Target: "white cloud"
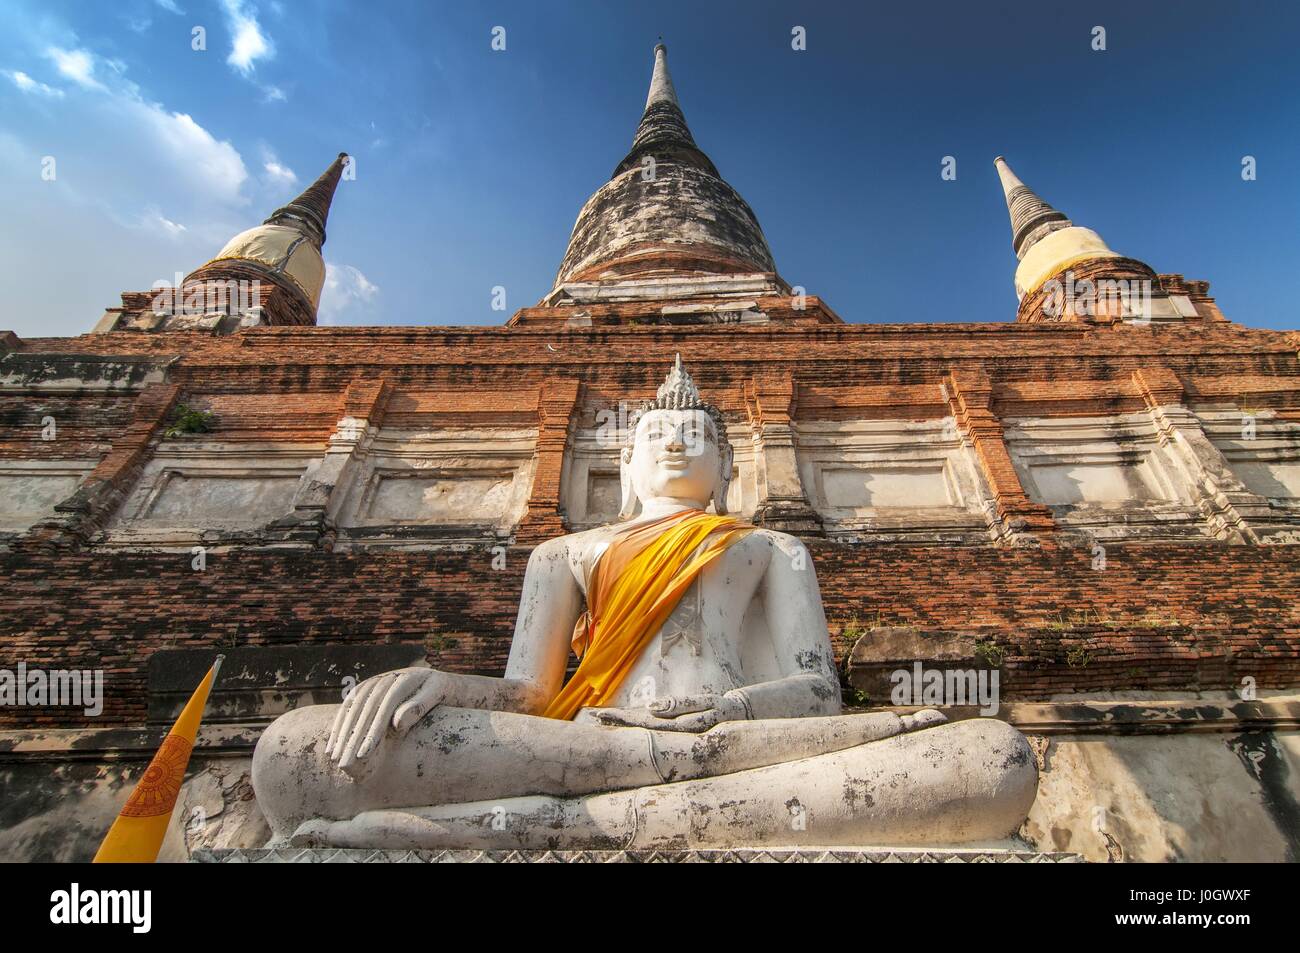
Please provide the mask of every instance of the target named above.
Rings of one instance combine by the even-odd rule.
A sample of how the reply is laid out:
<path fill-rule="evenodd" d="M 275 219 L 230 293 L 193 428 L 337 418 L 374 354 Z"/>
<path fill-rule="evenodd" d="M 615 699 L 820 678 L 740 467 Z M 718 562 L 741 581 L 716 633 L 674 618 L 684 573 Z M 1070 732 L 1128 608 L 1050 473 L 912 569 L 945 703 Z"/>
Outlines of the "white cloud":
<path fill-rule="evenodd" d="M 107 94 L 88 114 L 65 118 L 90 130 L 117 118 L 122 127 L 104 131 L 115 143 L 119 141 L 130 165 L 140 172 L 140 185 L 158 192 L 175 183 L 182 183 L 200 198 L 237 206 L 247 205 L 248 199 L 241 191 L 249 176 L 241 156 L 229 141 L 219 140 L 188 114 L 169 111 L 163 105 L 144 99 L 137 84 L 126 78 L 127 65 L 121 60 L 102 57 L 85 48 L 64 49 L 53 45 L 46 52 L 61 74 L 83 87 Z M 15 72 L 10 79 L 24 91 L 62 97 L 63 92 L 36 82 L 28 74 Z M 147 148 L 143 155 L 137 147 L 142 144 Z"/>
<path fill-rule="evenodd" d="M 243 0 L 221 0 L 232 35 L 232 46 L 226 62 L 246 77 L 254 71 L 257 60 L 275 58 L 274 42 L 262 31 L 255 10 Z"/>
<path fill-rule="evenodd" d="M 270 182 L 274 185 L 291 185 L 297 182 L 298 177 L 290 168 L 281 163 L 274 154 L 268 151 L 264 155 L 264 169 Z"/>
<path fill-rule="evenodd" d="M 153 135 L 153 139 L 163 154 L 168 156 L 185 179 L 198 183 L 207 192 L 220 200 L 244 202 L 241 190 L 248 174 L 239 152 L 227 141 L 219 141 L 188 114 L 169 112 L 158 104 L 138 100 L 128 105 Z"/>
<path fill-rule="evenodd" d="M 108 107 L 98 109 L 94 115 L 97 120 L 116 113 L 127 123 L 125 141 L 135 136 L 148 143 L 152 153 L 147 160 L 134 159 L 132 163 L 143 171 L 151 168 L 159 157 L 165 160 L 167 168 L 163 178 L 185 182 L 200 194 L 227 203 L 246 204 L 247 198 L 240 193 L 248 175 L 240 153 L 227 141 L 219 140 L 186 113 L 172 112 L 160 104 L 144 99 L 137 85 L 125 78 L 126 64 L 119 60 L 100 57 L 85 49 L 67 50 L 51 46 L 47 52 L 61 73 L 79 84 L 109 94 Z M 107 79 L 107 84 L 95 78 L 99 66 L 99 74 Z"/>
<path fill-rule="evenodd" d="M 48 58 L 48 76 L 29 66 L 21 75 L 6 64 L 0 70 L 0 85 L 12 84 L 22 95 L 12 95 L 0 131 L 0 167 L 19 174 L 0 176 L 0 258 L 13 272 L 31 279 L 12 289 L 10 317 L 0 322 L 24 336 L 85 333 L 124 290 L 147 290 L 158 279 L 172 280 L 212 257 L 230 237 L 259 222 L 287 189 L 265 180 L 261 160 L 249 164 L 230 139 L 204 125 L 202 113 L 176 110 L 150 97 L 132 79 L 126 63 L 105 56 L 64 27 L 56 29 L 57 37 L 32 44 Z M 45 156 L 57 159 L 57 180 L 45 181 L 39 173 Z M 48 288 L 59 287 L 57 308 L 51 309 Z M 59 88 L 47 93 L 40 79 L 52 77 Z M 66 262 L 77 261 L 75 280 L 69 280 Z"/>
<path fill-rule="evenodd" d="M 149 230 L 159 231 L 175 239 L 188 230 L 185 226 L 167 218 L 154 206 L 146 209 L 140 220 L 140 227 Z"/>
<path fill-rule="evenodd" d="M 267 85 L 262 87 L 263 95 L 263 102 L 282 102 L 287 100 L 287 95 L 280 87 L 272 85 Z"/>
<path fill-rule="evenodd" d="M 318 323 L 322 325 L 355 325 L 375 322 L 376 314 L 375 307 L 380 291 L 379 287 L 370 281 L 357 267 L 326 262 L 326 276 L 318 312 Z"/>
<path fill-rule="evenodd" d="M 5 71 L 5 73 L 19 89 L 25 92 L 59 98 L 64 97 L 64 91 L 35 80 L 23 71 L 16 70 L 14 71 Z"/>
<path fill-rule="evenodd" d="M 156 0 L 157 5 L 167 11 L 176 14 L 183 14 L 184 11 L 180 9 L 174 1 L 175 0 Z"/>
<path fill-rule="evenodd" d="M 65 29 L 32 45 L 45 59 L 0 67 L 0 87 L 12 82 L 9 107 L 22 118 L 7 116 L 0 133 L 0 168 L 26 170 L 26 174 L 0 178 L 0 204 L 7 226 L 0 230 L 0 258 L 31 280 L 14 291 L 8 326 L 24 335 L 77 334 L 88 330 L 122 290 L 145 290 L 158 280 L 172 280 L 212 257 L 230 237 L 255 224 L 301 184 L 294 169 L 254 138 L 243 156 L 234 143 L 244 135 L 237 124 L 206 126 L 202 104 L 186 111 L 174 107 L 168 93 L 137 85 L 136 63 L 114 59 L 110 51 Z M 354 265 L 329 264 L 318 318 L 322 324 L 380 324 L 385 299 L 379 285 Z M 218 0 L 256 26 L 256 11 L 269 20 L 274 14 L 261 0 Z M 260 71 L 250 79 L 251 94 L 284 97 Z M 268 37 L 263 48 L 249 48 L 247 74 L 274 54 Z M 38 172 L 46 155 L 58 159 L 58 181 L 43 181 Z M 46 297 L 50 286 L 61 288 L 57 311 L 51 314 Z M 68 281 L 66 261 L 79 262 L 75 281 Z M 245 72 L 233 59 L 229 68 Z"/>
<path fill-rule="evenodd" d="M 65 77 L 86 88 L 100 90 L 104 89 L 104 85 L 94 78 L 94 55 L 83 49 L 68 50 L 52 46 L 46 50 L 46 56 L 54 62 L 59 72 Z"/>

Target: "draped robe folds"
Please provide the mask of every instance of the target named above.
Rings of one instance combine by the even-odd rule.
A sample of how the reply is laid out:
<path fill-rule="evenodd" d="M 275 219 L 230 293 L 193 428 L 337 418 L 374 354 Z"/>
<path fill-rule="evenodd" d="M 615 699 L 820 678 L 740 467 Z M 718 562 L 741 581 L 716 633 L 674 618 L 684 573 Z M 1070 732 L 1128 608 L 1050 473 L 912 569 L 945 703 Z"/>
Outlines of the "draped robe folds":
<path fill-rule="evenodd" d="M 571 721 L 583 707 L 606 707 L 689 586 L 710 563 L 755 528 L 732 518 L 707 514 L 699 510 L 690 510 L 626 528 L 618 534 L 597 560 L 587 585 L 587 610 L 575 625 L 571 644 L 580 661 L 574 675 L 545 710 L 546 717 Z"/>

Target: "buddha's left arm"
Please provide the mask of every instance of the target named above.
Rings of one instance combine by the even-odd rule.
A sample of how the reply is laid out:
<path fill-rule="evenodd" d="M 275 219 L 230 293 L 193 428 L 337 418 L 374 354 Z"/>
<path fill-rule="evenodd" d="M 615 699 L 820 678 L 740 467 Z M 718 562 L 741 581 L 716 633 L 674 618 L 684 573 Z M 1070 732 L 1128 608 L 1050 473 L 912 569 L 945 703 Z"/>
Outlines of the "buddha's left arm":
<path fill-rule="evenodd" d="M 728 692 L 728 696 L 741 696 L 752 719 L 836 715 L 841 712 L 841 694 L 819 589 L 810 555 L 802 543 L 790 536 L 772 536 L 773 546 L 765 577 L 763 598 L 766 610 L 768 627 L 783 677 Z"/>

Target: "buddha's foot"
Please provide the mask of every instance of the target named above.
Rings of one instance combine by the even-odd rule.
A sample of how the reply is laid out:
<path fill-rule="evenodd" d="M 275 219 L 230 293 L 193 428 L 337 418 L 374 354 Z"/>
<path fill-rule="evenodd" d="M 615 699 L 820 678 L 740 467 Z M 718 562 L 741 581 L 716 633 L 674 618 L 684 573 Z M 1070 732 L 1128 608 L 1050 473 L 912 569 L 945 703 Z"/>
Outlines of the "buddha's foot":
<path fill-rule="evenodd" d="M 580 797 L 535 796 L 409 809 L 369 811 L 343 822 L 307 822 L 294 837 L 342 847 L 508 849 L 722 848 L 744 846 L 941 846 L 996 841 L 1016 831 L 1037 795 L 1037 768 L 1031 749 L 1019 731 L 1004 722 L 982 718 L 943 725 L 940 712 L 921 711 L 909 716 L 914 731 L 805 759 L 713 777 Z"/>
<path fill-rule="evenodd" d="M 900 716 L 900 721 L 904 732 L 919 730 L 948 722 L 947 716 L 937 709 L 926 708 L 909 715 Z"/>
<path fill-rule="evenodd" d="M 333 843 L 332 831 L 338 822 L 334 822 L 323 819 L 313 819 L 300 825 L 294 833 L 288 838 L 286 846 L 303 848 L 329 846 Z"/>

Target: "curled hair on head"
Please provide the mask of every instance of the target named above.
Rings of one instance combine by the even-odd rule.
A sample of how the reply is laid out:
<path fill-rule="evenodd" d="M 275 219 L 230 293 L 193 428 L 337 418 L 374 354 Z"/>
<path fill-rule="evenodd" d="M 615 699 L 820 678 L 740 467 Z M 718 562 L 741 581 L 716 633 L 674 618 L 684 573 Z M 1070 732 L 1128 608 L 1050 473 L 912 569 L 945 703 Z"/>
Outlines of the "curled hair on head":
<path fill-rule="evenodd" d="M 704 404 L 698 407 L 669 408 L 661 407 L 654 401 L 643 401 L 641 405 L 629 414 L 625 436 L 625 445 L 629 447 L 634 444 L 637 426 L 640 420 L 645 414 L 655 410 L 666 409 L 698 410 L 708 415 L 714 426 L 719 445 L 729 444 L 725 422 L 721 413 L 714 405 Z"/>
<path fill-rule="evenodd" d="M 633 444 L 639 420 L 648 412 L 655 410 L 697 410 L 706 413 L 713 422 L 719 445 L 728 444 L 726 425 L 721 411 L 715 406 L 704 401 L 692 378 L 682 365 L 680 354 L 677 353 L 674 366 L 659 389 L 654 400 L 643 401 L 640 406 L 629 415 L 625 441 L 629 447 Z"/>

